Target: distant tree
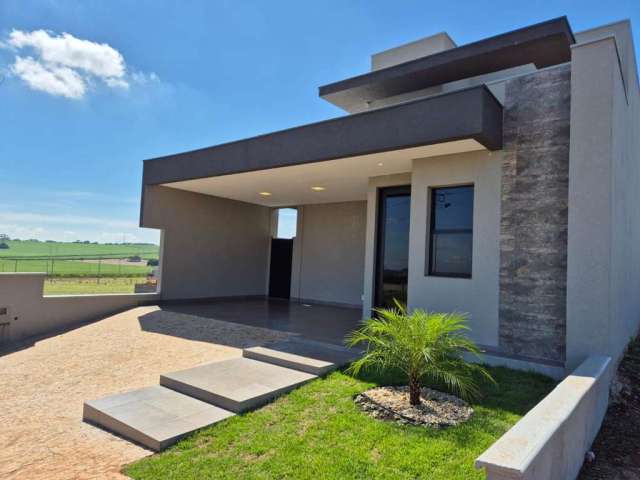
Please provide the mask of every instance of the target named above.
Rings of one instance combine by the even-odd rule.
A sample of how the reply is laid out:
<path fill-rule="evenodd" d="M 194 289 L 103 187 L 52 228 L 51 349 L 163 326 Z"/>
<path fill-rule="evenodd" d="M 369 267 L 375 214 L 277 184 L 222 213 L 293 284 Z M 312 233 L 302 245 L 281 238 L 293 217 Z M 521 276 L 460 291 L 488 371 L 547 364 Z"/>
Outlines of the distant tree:
<path fill-rule="evenodd" d="M 135 255 L 128 257 L 127 261 L 130 262 L 138 262 L 142 261 L 142 258 L 138 255 Z"/>
<path fill-rule="evenodd" d="M 0 249 L 8 249 L 11 247 L 7 244 L 9 243 L 4 242 L 0 242 Z"/>
<path fill-rule="evenodd" d="M 159 265 L 159 260 L 157 259 L 149 259 L 147 262 L 147 266 L 151 266 L 154 267 Z"/>

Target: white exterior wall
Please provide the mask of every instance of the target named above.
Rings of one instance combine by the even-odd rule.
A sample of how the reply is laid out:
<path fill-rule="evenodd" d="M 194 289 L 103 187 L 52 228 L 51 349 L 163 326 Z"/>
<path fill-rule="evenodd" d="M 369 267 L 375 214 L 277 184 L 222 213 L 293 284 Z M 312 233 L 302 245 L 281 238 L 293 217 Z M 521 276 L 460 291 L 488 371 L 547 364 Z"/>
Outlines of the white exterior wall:
<path fill-rule="evenodd" d="M 498 346 L 498 332 L 500 203 L 500 192 L 502 152 L 479 151 L 414 160 L 412 174 L 405 174 L 371 178 L 368 191 L 363 316 L 369 316 L 373 305 L 377 214 L 377 193 L 379 188 L 411 184 L 411 210 L 409 256 L 408 307 L 442 311 L 456 311 L 468 313 L 473 339 L 483 345 Z M 429 188 L 474 183 L 474 203 L 473 274 L 471 279 L 425 276 L 428 245 L 429 223 Z"/>
<path fill-rule="evenodd" d="M 366 214 L 366 201 L 308 205 L 298 207 L 297 231 L 294 241 L 292 265 L 291 297 L 305 300 L 362 307 Z"/>
<path fill-rule="evenodd" d="M 34 336 L 46 335 L 63 331 L 94 320 L 144 304 L 156 302 L 160 296 L 156 294 L 111 294 L 89 295 L 65 295 L 43 296 L 45 273 L 0 273 L 0 308 L 6 309 L 6 314 L 0 315 L 0 344 L 11 342 L 18 342 Z"/>
<path fill-rule="evenodd" d="M 163 300 L 236 296 L 257 296 L 266 295 L 272 210 L 267 207 L 160 186 L 146 186 L 143 209 L 142 226 L 163 229 L 161 266 L 162 272 L 161 296 Z"/>
<path fill-rule="evenodd" d="M 371 70 L 374 71 L 386 68 L 447 50 L 457 46 L 446 32 L 442 32 L 402 45 L 371 55 Z"/>
<path fill-rule="evenodd" d="M 454 155 L 413 160 L 412 183 L 408 302 L 409 307 L 440 311 L 455 311 L 468 313 L 472 339 L 483 345 L 498 346 L 498 304 L 499 298 L 501 169 L 502 156 L 500 152 L 479 151 Z M 427 268 L 430 202 L 429 188 L 473 183 L 474 191 L 472 279 L 426 276 Z"/>
<path fill-rule="evenodd" d="M 636 333 L 640 322 L 640 197 L 639 103 L 635 61 L 628 22 L 622 22 L 577 35 L 580 43 L 572 49 L 572 93 L 569 204 L 567 295 L 567 368 L 573 368 L 589 354 L 610 355 L 615 361 L 619 358 L 631 336 Z"/>

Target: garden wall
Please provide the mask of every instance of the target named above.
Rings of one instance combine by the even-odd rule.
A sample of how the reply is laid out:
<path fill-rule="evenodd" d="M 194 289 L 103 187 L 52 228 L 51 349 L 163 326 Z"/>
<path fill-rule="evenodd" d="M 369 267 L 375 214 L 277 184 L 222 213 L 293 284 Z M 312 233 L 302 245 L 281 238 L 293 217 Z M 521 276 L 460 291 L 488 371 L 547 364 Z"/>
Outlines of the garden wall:
<path fill-rule="evenodd" d="M 0 345 L 16 342 L 32 336 L 52 333 L 63 330 L 72 326 L 96 319 L 143 304 L 152 303 L 158 299 L 158 294 L 117 294 L 83 295 L 43 296 L 43 289 L 46 273 L 0 273 Z"/>
<path fill-rule="evenodd" d="M 590 356 L 570 375 L 563 380 L 552 392 L 539 403 L 476 460 L 476 468 L 485 468 L 488 480 L 520 479 L 525 480 L 550 480 L 554 479 L 571 480 L 576 478 L 583 463 L 585 454 L 589 449 L 598 432 L 607 409 L 610 383 L 614 369 L 610 357 L 598 356 Z"/>

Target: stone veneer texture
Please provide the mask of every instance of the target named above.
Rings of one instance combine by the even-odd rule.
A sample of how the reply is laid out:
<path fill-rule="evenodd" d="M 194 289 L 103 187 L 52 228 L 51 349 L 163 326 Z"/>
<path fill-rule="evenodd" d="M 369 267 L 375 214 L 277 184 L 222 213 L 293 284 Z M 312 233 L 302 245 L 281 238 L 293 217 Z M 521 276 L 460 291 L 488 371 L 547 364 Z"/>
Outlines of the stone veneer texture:
<path fill-rule="evenodd" d="M 508 354 L 562 362 L 565 357 L 567 235 L 570 115 L 570 65 L 562 66 L 513 79 L 507 82 L 504 109 L 501 211 L 499 329 L 500 350 Z"/>

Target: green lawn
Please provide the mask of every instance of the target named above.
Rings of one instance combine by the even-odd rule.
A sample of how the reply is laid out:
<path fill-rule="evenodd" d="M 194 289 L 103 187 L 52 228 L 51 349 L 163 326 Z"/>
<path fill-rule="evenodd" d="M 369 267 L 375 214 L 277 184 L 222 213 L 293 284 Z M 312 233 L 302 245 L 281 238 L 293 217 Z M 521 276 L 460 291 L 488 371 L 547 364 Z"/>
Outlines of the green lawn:
<path fill-rule="evenodd" d="M 256 411 L 229 419 L 195 434 L 163 453 L 146 458 L 126 467 L 125 473 L 136 479 L 366 479 L 482 479 L 484 475 L 473 467 L 474 459 L 506 431 L 525 413 L 553 388 L 554 382 L 547 377 L 500 368 L 489 368 L 499 386 L 485 386 L 485 397 L 473 406 L 476 412 L 470 421 L 457 427 L 438 430 L 415 426 L 400 426 L 394 423 L 375 420 L 361 412 L 352 400 L 355 395 L 376 384 L 395 383 L 388 379 L 356 380 L 340 372 L 335 372 L 326 378 L 315 381 Z"/>

